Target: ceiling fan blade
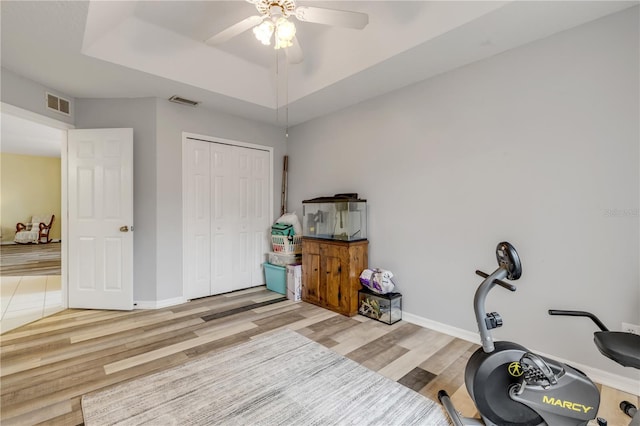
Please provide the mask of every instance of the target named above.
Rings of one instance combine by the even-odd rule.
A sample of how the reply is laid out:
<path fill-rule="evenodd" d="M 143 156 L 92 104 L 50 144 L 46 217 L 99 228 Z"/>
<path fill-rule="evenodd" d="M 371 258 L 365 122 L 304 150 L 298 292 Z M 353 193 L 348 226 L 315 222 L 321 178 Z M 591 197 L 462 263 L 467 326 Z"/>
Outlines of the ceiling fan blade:
<path fill-rule="evenodd" d="M 367 14 L 358 12 L 346 11 L 322 8 L 302 6 L 298 6 L 295 10 L 295 14 L 298 19 L 302 21 L 328 25 L 357 29 L 363 29 L 369 23 L 369 18 Z"/>
<path fill-rule="evenodd" d="M 297 37 L 292 38 L 292 46 L 285 49 L 285 52 L 287 57 L 288 63 L 293 64 L 297 64 L 303 62 L 303 54 Z"/>
<path fill-rule="evenodd" d="M 261 23 L 266 16 L 262 16 L 256 15 L 247 18 L 235 24 L 216 34 L 205 41 L 206 44 L 213 45 L 221 44 Z"/>

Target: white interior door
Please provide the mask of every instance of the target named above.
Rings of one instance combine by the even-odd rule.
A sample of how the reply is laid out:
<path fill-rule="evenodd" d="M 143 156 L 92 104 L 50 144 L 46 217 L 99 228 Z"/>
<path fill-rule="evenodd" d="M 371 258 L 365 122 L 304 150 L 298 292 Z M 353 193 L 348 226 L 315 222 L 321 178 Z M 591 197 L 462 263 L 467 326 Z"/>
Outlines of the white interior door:
<path fill-rule="evenodd" d="M 68 169 L 69 263 L 69 276 L 68 299 L 70 308 L 83 308 L 129 310 L 133 308 L 133 129 L 77 129 L 68 131 Z"/>

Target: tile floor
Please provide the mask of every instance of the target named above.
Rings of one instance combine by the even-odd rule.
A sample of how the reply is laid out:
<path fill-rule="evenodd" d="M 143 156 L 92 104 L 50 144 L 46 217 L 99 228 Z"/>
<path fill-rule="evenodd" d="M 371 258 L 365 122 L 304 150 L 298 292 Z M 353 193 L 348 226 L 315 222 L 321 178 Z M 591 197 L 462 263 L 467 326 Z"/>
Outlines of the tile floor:
<path fill-rule="evenodd" d="M 61 275 L 49 275 L 45 276 L 0 276 L 0 301 L 1 307 L 0 334 L 62 310 Z"/>

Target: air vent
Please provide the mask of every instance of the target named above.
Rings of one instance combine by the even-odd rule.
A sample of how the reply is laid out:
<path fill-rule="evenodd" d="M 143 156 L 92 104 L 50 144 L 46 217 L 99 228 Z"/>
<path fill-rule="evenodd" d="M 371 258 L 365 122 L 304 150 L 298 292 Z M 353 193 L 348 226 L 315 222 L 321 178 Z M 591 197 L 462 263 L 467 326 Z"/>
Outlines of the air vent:
<path fill-rule="evenodd" d="M 70 115 L 70 101 L 66 99 L 59 97 L 48 92 L 47 91 L 45 96 L 46 102 L 46 107 L 51 110 L 61 113 L 68 116 Z"/>
<path fill-rule="evenodd" d="M 170 96 L 169 101 L 176 103 L 190 106 L 194 107 L 198 105 L 200 102 L 195 101 L 180 97 L 180 96 L 175 95 L 171 97 Z"/>

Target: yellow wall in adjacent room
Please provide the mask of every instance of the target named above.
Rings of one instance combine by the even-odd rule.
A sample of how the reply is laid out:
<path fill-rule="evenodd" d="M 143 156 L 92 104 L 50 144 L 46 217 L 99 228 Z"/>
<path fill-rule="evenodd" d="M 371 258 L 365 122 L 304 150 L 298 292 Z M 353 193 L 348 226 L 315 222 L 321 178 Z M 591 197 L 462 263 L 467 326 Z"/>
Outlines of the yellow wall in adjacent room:
<path fill-rule="evenodd" d="M 61 159 L 58 158 L 2 153 L 0 157 L 0 223 L 2 234 L 2 242 L 13 241 L 17 222 L 27 223 L 33 215 L 55 214 L 55 220 L 49 237 L 53 239 L 60 239 L 61 197 Z"/>

